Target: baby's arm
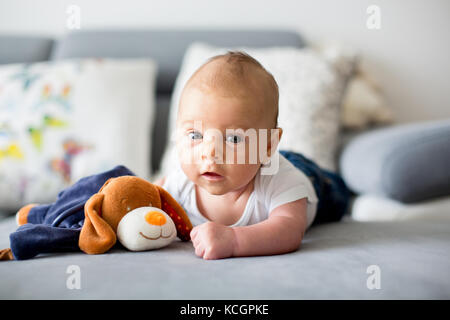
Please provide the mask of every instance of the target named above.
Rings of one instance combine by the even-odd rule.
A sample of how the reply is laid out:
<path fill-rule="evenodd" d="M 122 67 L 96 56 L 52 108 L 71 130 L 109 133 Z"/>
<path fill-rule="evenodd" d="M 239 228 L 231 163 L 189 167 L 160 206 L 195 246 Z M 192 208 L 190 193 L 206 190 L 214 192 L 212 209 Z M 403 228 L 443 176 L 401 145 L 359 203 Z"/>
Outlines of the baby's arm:
<path fill-rule="evenodd" d="M 307 200 L 304 198 L 280 206 L 274 209 L 270 214 L 268 219 L 259 223 L 253 225 L 240 227 L 230 227 L 212 222 L 205 223 L 194 228 L 191 233 L 191 238 L 194 245 L 196 254 L 205 259 L 218 259 L 233 256 L 247 256 L 280 254 L 290 252 L 296 250 L 300 246 L 307 224 L 306 214 L 307 206 Z"/>
<path fill-rule="evenodd" d="M 253 225 L 241 227 L 234 227 L 236 238 L 236 246 L 233 256 L 245 256 L 264 255 L 281 254 L 297 250 L 301 243 L 307 224 L 307 200 L 304 198 L 291 202 L 287 203 L 276 208 L 271 212 L 268 219 L 259 223 Z"/>

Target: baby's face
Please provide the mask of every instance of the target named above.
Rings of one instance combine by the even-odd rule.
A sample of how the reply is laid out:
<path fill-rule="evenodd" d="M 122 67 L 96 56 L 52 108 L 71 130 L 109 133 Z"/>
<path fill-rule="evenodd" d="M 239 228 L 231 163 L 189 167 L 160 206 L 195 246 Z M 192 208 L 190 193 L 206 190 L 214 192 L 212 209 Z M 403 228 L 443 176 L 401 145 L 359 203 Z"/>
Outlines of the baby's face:
<path fill-rule="evenodd" d="M 261 164 L 259 153 L 259 141 L 261 137 L 257 134 L 255 139 L 245 136 L 245 130 L 254 129 L 256 133 L 261 129 L 269 129 L 271 121 L 267 116 L 262 105 L 263 101 L 254 94 L 242 92 L 236 95 L 230 95 L 204 87 L 198 86 L 186 89 L 182 94 L 177 122 L 177 149 L 182 168 L 189 179 L 212 194 L 220 195 L 243 188 L 254 178 Z M 240 133 L 238 129 L 243 129 Z"/>

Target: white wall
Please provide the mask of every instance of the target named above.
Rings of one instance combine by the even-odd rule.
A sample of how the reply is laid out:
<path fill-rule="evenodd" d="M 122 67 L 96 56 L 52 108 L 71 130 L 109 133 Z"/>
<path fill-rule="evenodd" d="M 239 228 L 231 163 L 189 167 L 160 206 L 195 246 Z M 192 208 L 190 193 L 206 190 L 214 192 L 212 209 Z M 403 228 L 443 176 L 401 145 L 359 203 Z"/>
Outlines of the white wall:
<path fill-rule="evenodd" d="M 300 31 L 309 42 L 336 40 L 361 50 L 370 71 L 381 84 L 387 98 L 400 121 L 407 122 L 450 117 L 450 82 L 448 78 L 450 67 L 450 1 L 446 0 L 340 0 L 315 0 L 307 1 L 285 0 L 162 0 L 158 1 L 128 0 L 116 1 L 103 0 L 0 0 L 0 32 L 39 34 L 60 36 L 66 32 L 67 6 L 73 3 L 81 8 L 81 29 L 118 27 L 139 28 L 145 27 L 174 28 L 287 28 Z M 381 30 L 369 30 L 366 26 L 367 15 L 366 10 L 373 3 L 381 8 Z"/>

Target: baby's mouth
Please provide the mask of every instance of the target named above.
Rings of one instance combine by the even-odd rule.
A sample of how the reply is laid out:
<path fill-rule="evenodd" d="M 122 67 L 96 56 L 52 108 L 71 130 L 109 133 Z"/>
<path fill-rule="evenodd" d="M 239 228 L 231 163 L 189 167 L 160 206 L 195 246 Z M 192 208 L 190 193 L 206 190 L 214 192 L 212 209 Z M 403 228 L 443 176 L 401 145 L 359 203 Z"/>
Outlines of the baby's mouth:
<path fill-rule="evenodd" d="M 206 179 L 210 181 L 217 181 L 223 179 L 223 176 L 214 172 L 204 172 L 201 176 Z"/>

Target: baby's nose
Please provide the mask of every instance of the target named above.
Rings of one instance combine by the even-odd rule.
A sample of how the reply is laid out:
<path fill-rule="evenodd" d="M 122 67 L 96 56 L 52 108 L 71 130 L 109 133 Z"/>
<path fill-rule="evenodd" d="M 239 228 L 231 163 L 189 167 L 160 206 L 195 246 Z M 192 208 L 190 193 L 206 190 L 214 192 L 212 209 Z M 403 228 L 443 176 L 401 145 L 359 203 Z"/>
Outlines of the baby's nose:
<path fill-rule="evenodd" d="M 150 211 L 145 215 L 145 219 L 149 224 L 154 225 L 160 226 L 165 224 L 166 223 L 166 219 L 164 215 L 160 212 L 156 211 Z"/>
<path fill-rule="evenodd" d="M 211 140 L 203 142 L 202 154 L 201 155 L 202 160 L 209 160 L 214 162 L 218 160 L 221 153 L 220 150 L 215 150 L 221 146 L 217 145 L 216 146 L 216 142 L 215 138 L 210 138 Z"/>

